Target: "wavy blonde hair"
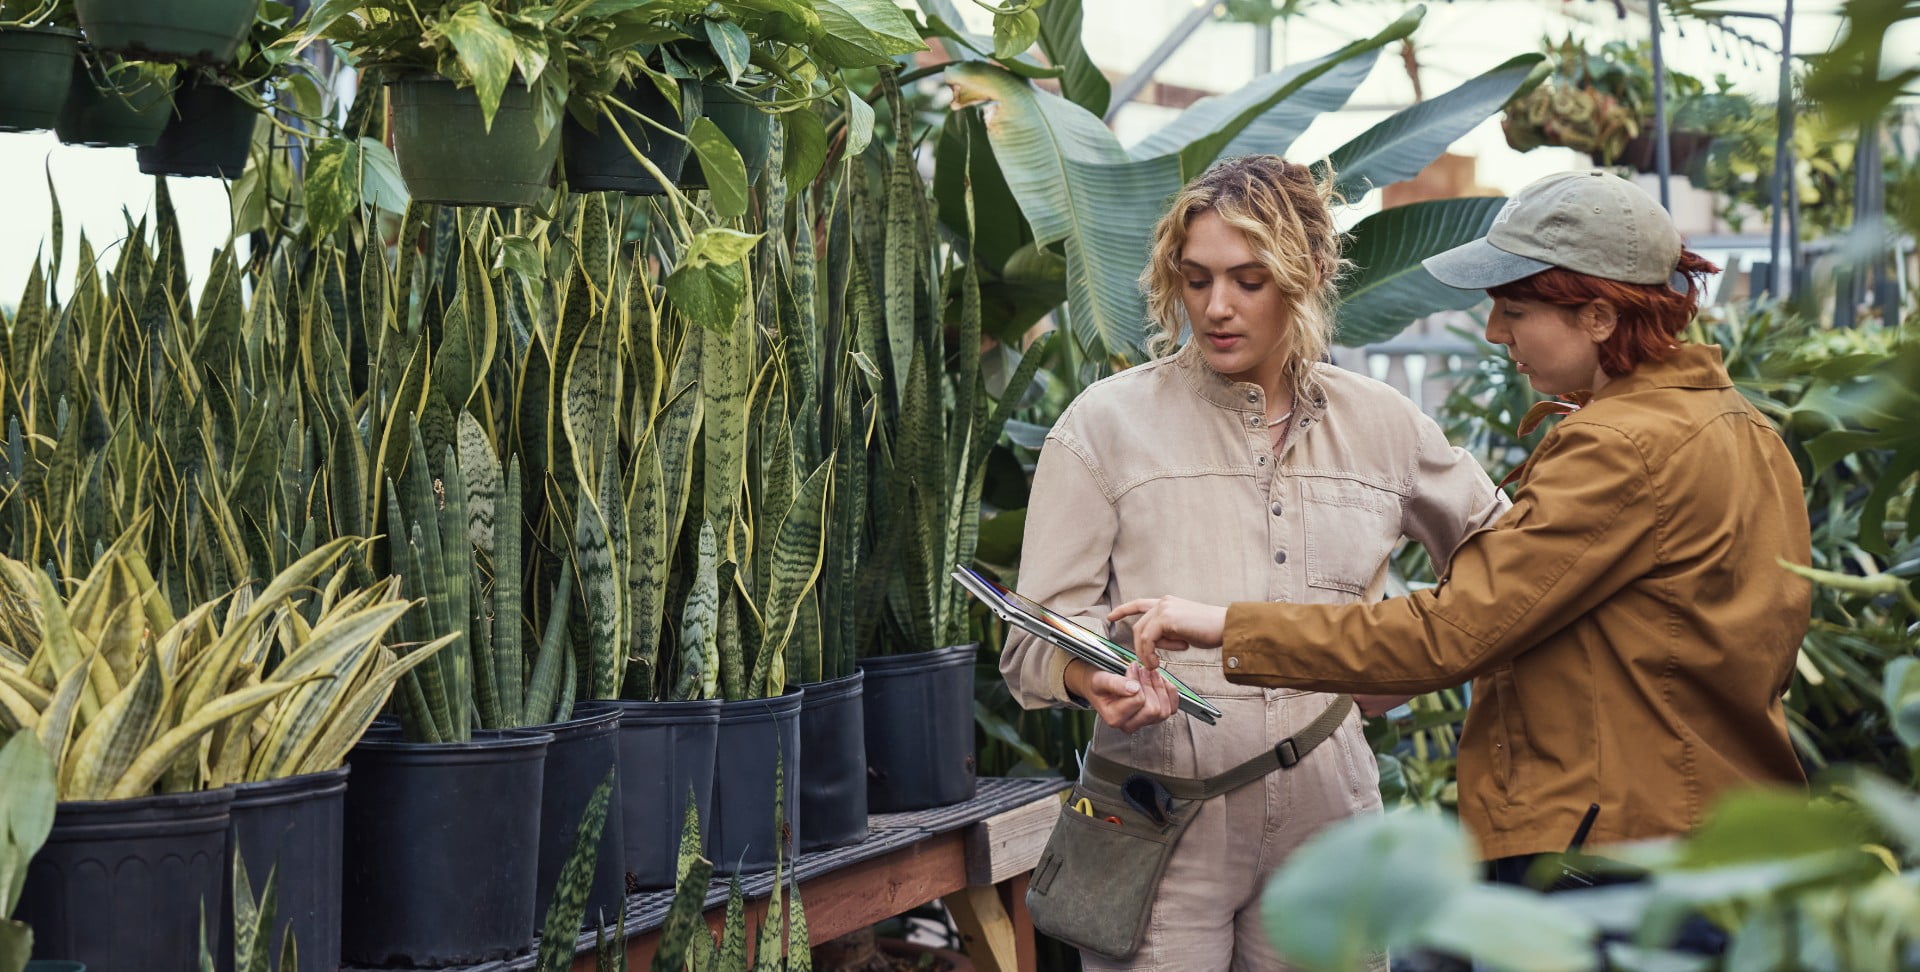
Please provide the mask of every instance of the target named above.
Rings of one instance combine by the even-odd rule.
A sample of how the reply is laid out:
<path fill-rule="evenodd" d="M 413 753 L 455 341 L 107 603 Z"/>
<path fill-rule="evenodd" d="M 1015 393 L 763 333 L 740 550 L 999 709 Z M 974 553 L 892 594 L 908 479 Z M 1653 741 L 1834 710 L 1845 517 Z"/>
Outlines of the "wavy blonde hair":
<path fill-rule="evenodd" d="M 1184 275 L 1180 266 L 1192 219 L 1209 210 L 1240 231 L 1285 298 L 1289 310 L 1288 361 L 1286 373 L 1297 394 L 1318 391 L 1312 365 L 1326 356 L 1332 337 L 1338 275 L 1346 265 L 1341 256 L 1341 234 L 1335 227 L 1330 208 L 1340 199 L 1334 191 L 1331 168 L 1318 180 L 1309 168 L 1271 154 L 1222 159 L 1188 184 L 1156 226 L 1150 257 L 1140 277 L 1153 327 L 1148 340 L 1148 353 L 1161 358 L 1177 348 L 1182 329 L 1191 329 L 1182 295 Z"/>

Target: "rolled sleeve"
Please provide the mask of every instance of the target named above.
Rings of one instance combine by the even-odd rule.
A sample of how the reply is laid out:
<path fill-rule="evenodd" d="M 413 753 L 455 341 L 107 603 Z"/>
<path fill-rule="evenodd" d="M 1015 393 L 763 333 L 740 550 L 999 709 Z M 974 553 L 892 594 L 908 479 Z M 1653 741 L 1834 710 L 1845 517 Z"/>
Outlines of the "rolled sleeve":
<path fill-rule="evenodd" d="M 1456 685 L 1532 647 L 1651 570 L 1657 564 L 1656 511 L 1646 462 L 1628 437 L 1603 425 L 1567 423 L 1540 446 L 1511 510 L 1492 529 L 1470 534 L 1453 554 L 1447 573 L 1436 588 L 1372 604 L 1335 606 L 1240 603 L 1229 607 L 1222 655 L 1226 678 L 1238 683 L 1333 692 L 1426 692 Z"/>
<path fill-rule="evenodd" d="M 1068 441 L 1050 436 L 1042 450 L 1035 473 L 1025 524 L 1017 591 L 1100 632 L 1108 631 L 1110 560 L 1119 520 L 1113 506 L 1084 457 Z M 998 666 L 1014 698 L 1024 707 L 1032 709 L 1076 704 L 1064 685 L 1064 675 L 1070 655 L 1016 627 L 1011 629 Z"/>

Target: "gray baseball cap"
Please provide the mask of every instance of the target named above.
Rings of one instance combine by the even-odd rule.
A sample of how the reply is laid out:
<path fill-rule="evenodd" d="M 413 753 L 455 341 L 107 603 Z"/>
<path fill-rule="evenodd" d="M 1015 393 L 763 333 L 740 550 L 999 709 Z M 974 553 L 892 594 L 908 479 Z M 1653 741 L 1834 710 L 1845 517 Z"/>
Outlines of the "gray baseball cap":
<path fill-rule="evenodd" d="M 1554 174 L 1531 183 L 1511 198 L 1497 214 L 1486 236 L 1423 260 L 1423 266 L 1439 281 L 1453 288 L 1476 290 L 1497 287 L 1555 267 L 1616 281 L 1639 284 L 1671 283 L 1682 252 L 1682 238 L 1666 210 L 1634 183 L 1600 170 Z"/>

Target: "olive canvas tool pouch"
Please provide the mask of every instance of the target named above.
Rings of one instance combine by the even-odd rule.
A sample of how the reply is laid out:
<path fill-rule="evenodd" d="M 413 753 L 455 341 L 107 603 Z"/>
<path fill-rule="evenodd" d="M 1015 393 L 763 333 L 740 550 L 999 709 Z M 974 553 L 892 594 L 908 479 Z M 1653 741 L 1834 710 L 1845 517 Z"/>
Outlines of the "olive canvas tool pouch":
<path fill-rule="evenodd" d="M 1280 769 L 1291 768 L 1336 730 L 1354 705 L 1350 696 L 1339 696 L 1308 727 L 1265 752 L 1218 775 L 1201 779 L 1170 777 L 1139 770 L 1089 752 L 1079 781 L 1070 791 L 1029 884 L 1027 903 L 1035 929 L 1077 947 L 1113 959 L 1125 959 L 1140 948 L 1167 860 L 1206 800 L 1227 793 Z"/>

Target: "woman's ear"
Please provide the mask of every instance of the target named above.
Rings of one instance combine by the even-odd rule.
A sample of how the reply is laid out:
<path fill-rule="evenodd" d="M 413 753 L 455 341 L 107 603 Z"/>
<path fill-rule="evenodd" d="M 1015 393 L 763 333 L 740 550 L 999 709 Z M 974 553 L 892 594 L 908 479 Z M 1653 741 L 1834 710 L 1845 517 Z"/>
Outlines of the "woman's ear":
<path fill-rule="evenodd" d="M 1612 337 L 1618 326 L 1617 308 L 1609 301 L 1603 298 L 1592 301 L 1581 307 L 1578 313 L 1578 321 L 1581 329 L 1593 344 L 1601 344 Z"/>

